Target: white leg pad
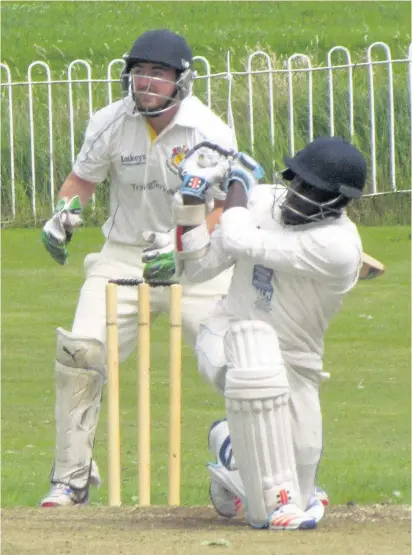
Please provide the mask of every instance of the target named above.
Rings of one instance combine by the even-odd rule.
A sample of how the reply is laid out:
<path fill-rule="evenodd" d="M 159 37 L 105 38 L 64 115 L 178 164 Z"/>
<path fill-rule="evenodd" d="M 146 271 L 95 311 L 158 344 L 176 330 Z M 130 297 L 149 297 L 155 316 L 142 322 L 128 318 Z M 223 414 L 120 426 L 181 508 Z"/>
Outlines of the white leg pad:
<path fill-rule="evenodd" d="M 92 452 L 95 434 L 97 426 L 102 393 L 105 380 L 105 350 L 103 344 L 95 340 L 75 337 L 59 328 L 58 333 L 57 356 L 55 364 L 56 394 L 56 406 L 55 410 L 56 428 L 56 444 L 55 463 L 51 478 L 52 482 L 62 482 L 75 489 L 84 489 L 90 480 Z"/>
<path fill-rule="evenodd" d="M 281 355 L 276 334 L 268 324 L 260 321 L 242 321 L 231 328 L 225 336 L 225 350 L 228 367 L 225 390 L 226 407 L 231 440 L 234 454 L 245 491 L 248 517 L 251 525 L 257 527 L 266 526 L 269 516 L 278 505 L 289 503 L 301 504 L 296 468 L 288 404 L 289 390 L 286 371 Z"/>

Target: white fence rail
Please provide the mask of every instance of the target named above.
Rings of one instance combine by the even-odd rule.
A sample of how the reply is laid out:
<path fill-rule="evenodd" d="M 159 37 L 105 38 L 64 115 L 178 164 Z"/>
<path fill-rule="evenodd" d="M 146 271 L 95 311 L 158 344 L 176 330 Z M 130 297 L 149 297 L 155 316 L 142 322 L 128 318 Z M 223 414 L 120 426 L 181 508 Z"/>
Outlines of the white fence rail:
<path fill-rule="evenodd" d="M 367 156 L 370 168 L 367 195 L 410 191 L 412 168 L 410 153 L 412 142 L 412 44 L 404 59 L 393 59 L 388 44 L 376 41 L 367 48 L 365 61 L 353 63 L 349 49 L 337 45 L 327 53 L 325 66 L 313 66 L 309 55 L 294 53 L 278 68 L 273 54 L 258 50 L 248 56 L 245 71 L 232 71 L 230 52 L 226 54 L 225 71 L 213 73 L 209 60 L 201 55 L 195 58 L 197 71 L 195 94 L 201 88 L 201 96 L 212 109 L 219 105 L 219 114 L 223 112 L 228 122 L 242 137 L 242 147 L 256 156 L 263 151 L 269 153 L 272 177 L 276 169 L 275 157 L 280 160 L 283 155 L 296 153 L 297 146 L 320 134 L 340 134 L 359 145 Z M 13 80 L 13 69 L 1 62 L 2 142 L 2 164 L 1 177 L 3 217 L 14 219 L 19 213 L 19 203 L 29 199 L 32 216 L 36 219 L 40 205 L 53 209 L 56 191 L 62 179 L 56 179 L 65 159 L 68 172 L 81 143 L 81 135 L 88 119 L 96 109 L 121 97 L 119 78 L 124 61 L 116 58 L 108 64 L 105 79 L 93 79 L 91 63 L 79 58 L 70 63 L 62 79 L 53 79 L 51 69 L 47 63 L 37 60 L 28 65 L 26 81 Z M 333 63 L 337 56 L 345 61 Z M 83 70 L 85 77 L 77 77 Z"/>

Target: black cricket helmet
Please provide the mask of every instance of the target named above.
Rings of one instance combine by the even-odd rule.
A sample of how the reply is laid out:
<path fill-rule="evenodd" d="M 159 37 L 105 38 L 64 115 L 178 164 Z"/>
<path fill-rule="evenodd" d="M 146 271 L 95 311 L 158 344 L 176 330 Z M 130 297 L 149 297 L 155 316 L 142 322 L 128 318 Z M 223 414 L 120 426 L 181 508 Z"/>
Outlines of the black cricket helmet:
<path fill-rule="evenodd" d="M 282 215 L 285 223 L 296 224 L 321 220 L 327 217 L 336 217 L 340 215 L 344 207 L 350 200 L 361 196 L 366 182 L 367 169 L 365 160 L 361 152 L 354 146 L 340 137 L 325 137 L 316 138 L 302 150 L 297 152 L 293 158 L 285 157 L 284 161 L 287 168 L 280 173 L 284 180 L 291 181 L 286 198 L 282 206 Z"/>
<path fill-rule="evenodd" d="M 167 29 L 154 29 L 146 32 L 139 36 L 133 45 L 128 55 L 122 56 L 125 62 L 125 66 L 121 76 L 123 89 L 125 93 L 129 92 L 130 82 L 130 74 L 134 66 L 141 62 L 156 63 L 175 70 L 177 74 L 176 83 L 176 90 L 172 99 L 168 97 L 164 106 L 157 110 L 153 111 L 142 111 L 137 108 L 143 115 L 150 116 L 154 116 L 159 115 L 172 106 L 178 101 L 182 100 L 190 94 L 193 80 L 196 74 L 192 71 L 193 59 L 191 50 L 185 39 L 181 36 Z"/>

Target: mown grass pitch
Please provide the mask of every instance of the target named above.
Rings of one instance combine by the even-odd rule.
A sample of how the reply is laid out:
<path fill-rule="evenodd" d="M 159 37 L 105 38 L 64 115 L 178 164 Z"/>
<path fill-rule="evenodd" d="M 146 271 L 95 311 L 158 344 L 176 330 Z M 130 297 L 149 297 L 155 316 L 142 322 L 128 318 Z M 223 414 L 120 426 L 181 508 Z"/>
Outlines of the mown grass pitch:
<path fill-rule="evenodd" d="M 333 504 L 354 503 L 410 503 L 410 241 L 408 227 L 361 228 L 365 251 L 386 263 L 387 273 L 379 279 L 359 283 L 347 299 L 343 311 L 332 323 L 326 342 L 325 367 L 333 376 L 323 387 L 322 396 L 324 419 L 324 455 L 319 474 L 319 485 L 327 490 Z M 96 250 L 103 243 L 99 228 L 90 228 L 77 231 L 70 247 L 70 262 L 64 268 L 53 262 L 41 245 L 39 230 L 4 230 L 2 236 L 2 507 L 35 506 L 48 489 L 48 478 L 53 458 L 55 434 L 53 417 L 54 405 L 53 361 L 55 354 L 55 327 L 70 328 L 79 289 L 83 280 L 82 262 L 86 253 Z M 223 416 L 223 401 L 198 375 L 190 349 L 184 347 L 183 393 L 182 501 L 186 505 L 204 505 L 208 503 L 207 434 L 211 421 Z M 153 336 L 152 392 L 153 396 L 152 465 L 153 503 L 165 505 L 167 492 L 167 326 L 164 318 L 156 324 Z M 121 367 L 122 397 L 121 401 L 123 500 L 127 506 L 137 502 L 136 454 L 136 364 L 133 358 Z M 104 482 L 100 490 L 92 492 L 92 503 L 107 504 L 106 408 L 104 404 L 94 453 L 100 466 Z"/>
<path fill-rule="evenodd" d="M 141 553 L 145 555 L 224 555 L 228 554 L 251 555 L 317 555 L 324 553 L 338 555 L 410 555 L 410 507 L 397 505 L 393 506 L 355 507 L 331 507 L 316 530 L 305 532 L 271 532 L 267 530 L 255 530 L 245 525 L 242 519 L 229 520 L 218 516 L 211 507 L 164 508 L 160 507 L 143 508 L 127 507 L 112 509 L 101 507 L 77 507 L 64 510 L 6 509 L 2 511 L 2 555 L 53 555 L 57 553 L 67 555 L 95 555 L 116 553 L 126 555 Z"/>

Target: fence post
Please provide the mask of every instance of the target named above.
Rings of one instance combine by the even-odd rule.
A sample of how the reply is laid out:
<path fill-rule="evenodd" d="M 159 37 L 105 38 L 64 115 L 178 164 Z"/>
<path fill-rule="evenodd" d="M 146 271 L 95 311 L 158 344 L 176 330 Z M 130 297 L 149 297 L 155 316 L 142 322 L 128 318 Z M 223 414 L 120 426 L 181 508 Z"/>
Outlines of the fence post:
<path fill-rule="evenodd" d="M 34 123 L 33 100 L 33 92 L 32 69 L 36 66 L 41 66 L 46 70 L 48 95 L 48 121 L 49 143 L 49 173 L 50 181 L 49 185 L 51 213 L 53 213 L 54 205 L 54 160 L 53 137 L 53 124 L 52 101 L 51 76 L 50 67 L 45 62 L 39 61 L 35 61 L 28 66 L 27 79 L 28 77 L 29 99 L 29 111 L 30 133 L 31 164 L 32 180 L 32 211 L 35 222 L 37 218 L 36 207 L 36 187 L 35 164 L 35 142 Z"/>
<path fill-rule="evenodd" d="M 290 155 L 294 156 L 295 152 L 294 133 L 294 115 L 293 92 L 292 76 L 294 72 L 304 72 L 308 73 L 308 117 L 309 141 L 313 141 L 313 102 L 312 98 L 313 94 L 312 89 L 313 89 L 312 78 L 312 67 L 310 59 L 306 54 L 295 53 L 287 59 L 288 79 L 289 105 L 290 137 Z M 306 61 L 307 65 L 307 69 L 303 69 L 293 70 L 291 62 L 299 58 Z"/>
<path fill-rule="evenodd" d="M 389 114 L 389 143 L 390 165 L 391 186 L 393 191 L 396 191 L 395 160 L 394 144 L 395 140 L 394 131 L 394 114 L 393 91 L 393 78 L 390 47 L 385 43 L 381 42 L 376 42 L 368 47 L 367 52 L 368 71 L 369 79 L 370 101 L 371 129 L 372 172 L 372 192 L 377 193 L 376 178 L 376 140 L 375 117 L 374 86 L 373 64 L 371 55 L 372 49 L 378 46 L 382 47 L 385 51 L 388 69 L 388 92 Z"/>
<path fill-rule="evenodd" d="M 11 188 L 12 214 L 12 218 L 14 219 L 16 215 L 15 196 L 15 176 L 14 153 L 14 131 L 13 108 L 12 82 L 11 77 L 11 73 L 9 68 L 6 64 L 0 63 L 0 68 L 5 70 L 7 76 L 7 80 L 6 84 L 8 88 L 8 103 L 9 125 L 9 131 L 10 161 Z"/>
<path fill-rule="evenodd" d="M 335 136 L 334 113 L 334 98 L 333 75 L 333 69 L 337 67 L 332 65 L 332 53 L 338 51 L 343 52 L 346 56 L 346 60 L 348 71 L 348 94 L 349 116 L 349 131 L 351 140 L 354 134 L 354 121 L 353 98 L 353 71 L 350 52 L 346 47 L 340 46 L 335 46 L 327 52 L 327 60 L 329 77 L 328 81 L 329 89 L 329 107 L 330 129 L 330 135 Z"/>

